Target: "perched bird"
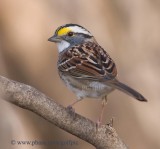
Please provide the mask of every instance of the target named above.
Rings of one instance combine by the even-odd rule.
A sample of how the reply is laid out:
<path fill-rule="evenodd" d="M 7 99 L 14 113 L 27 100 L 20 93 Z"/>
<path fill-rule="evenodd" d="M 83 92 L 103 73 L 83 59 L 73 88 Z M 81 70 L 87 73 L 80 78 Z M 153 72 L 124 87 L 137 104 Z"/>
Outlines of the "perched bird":
<path fill-rule="evenodd" d="M 99 45 L 94 37 L 88 30 L 81 26 L 76 24 L 68 24 L 58 27 L 53 36 L 48 39 L 48 40 L 57 44 L 59 53 L 59 57 L 57 65 L 60 77 L 64 82 L 68 88 L 72 90 L 77 96 L 77 100 L 69 106 L 72 106 L 79 101 L 86 97 L 93 98 L 98 98 L 102 99 L 102 106 L 103 106 L 99 120 L 101 123 L 104 107 L 107 100 L 107 95 L 114 90 L 117 89 L 127 94 L 140 101 L 147 101 L 142 95 L 133 89 L 126 85 L 120 82 L 117 77 L 117 71 L 116 66 L 114 62 L 106 51 Z"/>

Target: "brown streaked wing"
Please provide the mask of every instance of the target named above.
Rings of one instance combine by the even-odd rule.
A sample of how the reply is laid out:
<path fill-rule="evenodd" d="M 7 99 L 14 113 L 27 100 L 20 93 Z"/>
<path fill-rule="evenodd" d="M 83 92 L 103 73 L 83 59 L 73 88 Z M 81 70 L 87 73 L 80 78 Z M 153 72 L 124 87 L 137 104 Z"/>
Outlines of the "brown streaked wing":
<path fill-rule="evenodd" d="M 96 44 L 91 42 L 87 42 L 87 43 L 80 45 L 76 45 L 60 54 L 59 60 L 58 63 L 58 70 L 62 72 L 70 75 L 74 77 L 86 79 L 93 79 L 95 80 L 100 79 L 104 79 L 104 78 L 109 80 L 115 78 L 117 74 L 117 72 L 116 67 L 114 62 L 103 48 Z"/>

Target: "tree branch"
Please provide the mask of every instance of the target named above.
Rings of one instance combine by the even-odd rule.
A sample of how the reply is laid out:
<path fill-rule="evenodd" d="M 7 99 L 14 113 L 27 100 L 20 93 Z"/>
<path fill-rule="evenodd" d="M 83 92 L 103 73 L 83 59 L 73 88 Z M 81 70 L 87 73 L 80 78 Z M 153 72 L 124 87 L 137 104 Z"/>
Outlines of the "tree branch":
<path fill-rule="evenodd" d="M 78 114 L 74 114 L 70 111 L 62 106 L 56 103 L 50 98 L 45 95 L 36 89 L 30 86 L 8 79 L 4 77 L 0 76 L 0 96 L 7 101 L 25 109 L 32 111 L 58 127 L 68 132 L 89 143 L 96 147 L 98 149 L 124 149 L 128 148 L 126 146 L 119 137 L 113 127 L 109 125 L 102 125 L 97 131 L 96 129 L 96 125 L 90 120 Z"/>

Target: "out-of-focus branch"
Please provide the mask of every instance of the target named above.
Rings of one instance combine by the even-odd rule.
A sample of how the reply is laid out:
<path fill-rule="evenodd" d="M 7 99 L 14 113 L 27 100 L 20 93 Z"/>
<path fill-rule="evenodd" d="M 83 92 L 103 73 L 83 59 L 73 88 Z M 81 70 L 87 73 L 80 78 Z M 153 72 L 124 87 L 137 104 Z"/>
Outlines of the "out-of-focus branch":
<path fill-rule="evenodd" d="M 58 127 L 68 132 L 89 143 L 96 147 L 98 149 L 124 149 L 128 148 L 126 146 L 119 137 L 113 127 L 109 125 L 102 125 L 97 131 L 95 123 L 88 119 L 78 114 L 73 112 L 54 102 L 54 100 L 48 97 L 36 89 L 30 86 L 11 80 L 4 77 L 0 76 L 0 94 L 2 98 L 3 99 L 16 105 L 25 109 L 32 111 Z"/>

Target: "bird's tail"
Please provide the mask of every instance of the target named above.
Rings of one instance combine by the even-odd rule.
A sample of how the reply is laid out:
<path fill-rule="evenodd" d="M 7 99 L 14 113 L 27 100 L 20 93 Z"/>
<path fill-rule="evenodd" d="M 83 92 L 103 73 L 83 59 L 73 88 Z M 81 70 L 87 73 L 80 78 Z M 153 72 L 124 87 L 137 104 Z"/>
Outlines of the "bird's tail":
<path fill-rule="evenodd" d="M 112 86 L 117 89 L 131 96 L 140 101 L 142 101 L 146 102 L 147 100 L 145 97 L 135 90 L 128 86 L 122 83 L 117 80 L 116 80 L 112 82 L 111 85 Z"/>

